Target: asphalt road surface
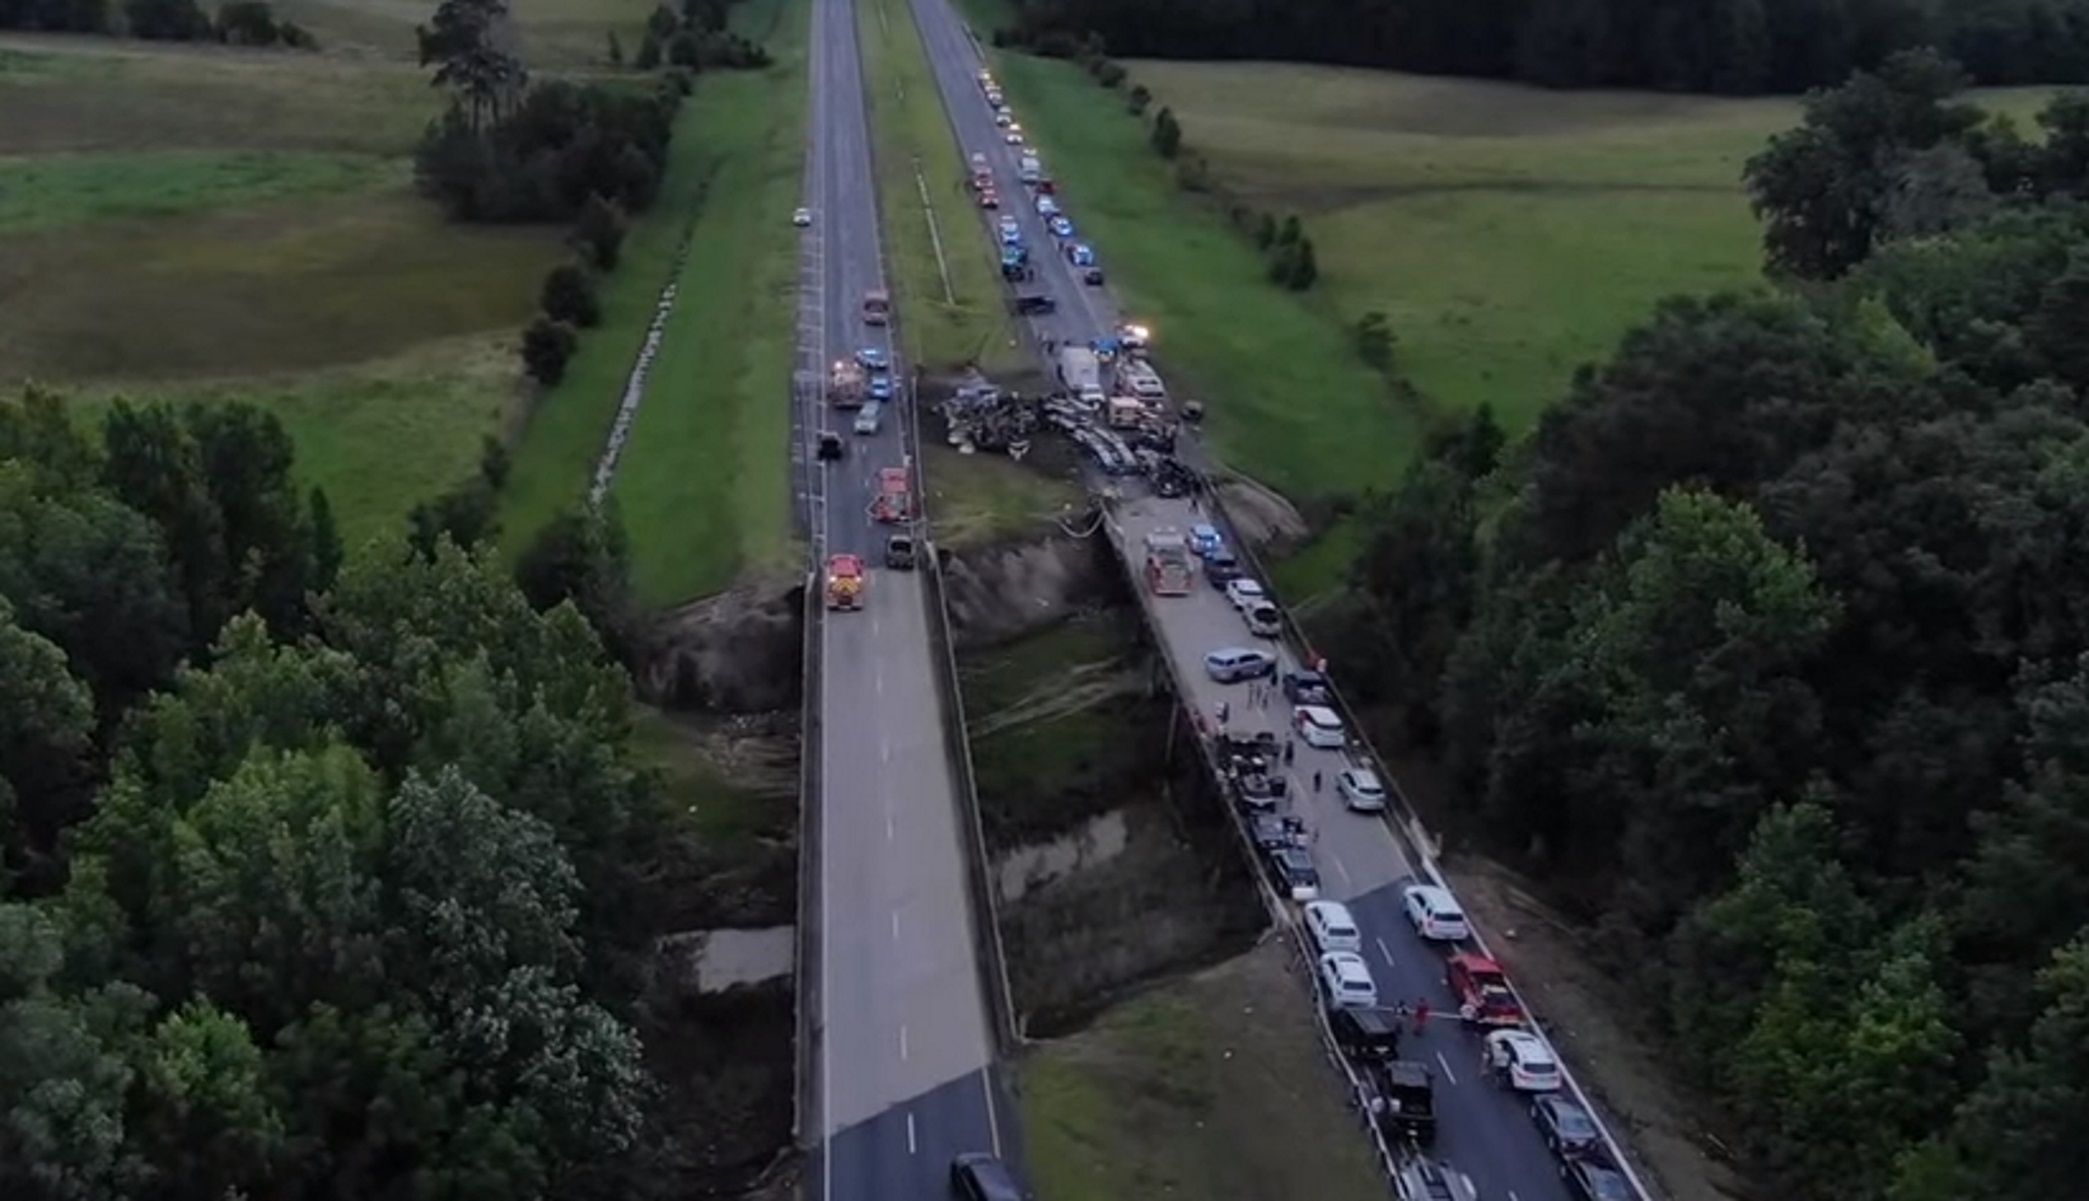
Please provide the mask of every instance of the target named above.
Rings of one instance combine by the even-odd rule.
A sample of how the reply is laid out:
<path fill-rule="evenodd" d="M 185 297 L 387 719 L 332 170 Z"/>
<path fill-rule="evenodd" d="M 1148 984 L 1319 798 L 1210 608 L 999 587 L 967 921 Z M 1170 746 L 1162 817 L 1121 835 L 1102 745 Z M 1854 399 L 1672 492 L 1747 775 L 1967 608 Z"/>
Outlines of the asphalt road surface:
<path fill-rule="evenodd" d="M 1001 1149 L 998 1116 L 1009 1111 L 999 1095 L 978 969 L 954 785 L 946 753 L 919 575 L 882 569 L 884 539 L 893 531 L 868 516 L 879 468 L 903 465 L 914 442 L 911 396 L 887 407 L 883 428 L 871 436 L 852 433 L 854 413 L 823 411 L 819 383 L 831 362 L 871 346 L 892 358 L 895 379 L 907 379 L 889 329 L 862 321 L 864 293 L 884 286 L 857 29 L 851 0 L 814 0 L 806 206 L 814 218 L 803 239 L 793 459 L 818 566 L 834 553 L 861 554 L 869 567 L 862 612 L 830 612 L 823 624 L 820 715 L 821 821 L 819 844 L 818 959 L 810 989 L 819 1055 L 814 1067 L 820 1171 L 812 1201 L 920 1201 L 944 1194 L 950 1160 L 960 1152 Z M 839 433 L 848 449 L 841 462 L 820 463 L 814 443 L 822 429 Z"/>
<path fill-rule="evenodd" d="M 1313 852 L 1325 897 L 1347 902 L 1363 934 L 1366 954 L 1385 1004 L 1426 999 L 1435 1013 L 1455 1015 L 1456 1007 L 1444 982 L 1442 949 L 1418 939 L 1403 910 L 1402 889 L 1417 877 L 1400 843 L 1379 816 L 1348 813 L 1335 792 L 1335 773 L 1352 764 L 1346 753 L 1311 749 L 1298 740 L 1290 783 L 1295 810 L 1314 835 Z M 1019 149 L 1006 143 L 976 77 L 983 59 L 948 0 L 910 0 L 962 152 L 986 154 L 1006 212 L 1017 216 L 1038 274 L 1020 290 L 1051 294 L 1057 311 L 1028 323 L 1039 342 L 1078 342 L 1115 332 L 1123 318 L 1105 290 L 1080 283 L 1016 175 Z M 1481 1041 L 1453 1018 L 1437 1019 L 1406 1043 L 1403 1054 L 1430 1064 L 1437 1073 L 1438 1138 L 1434 1153 L 1472 1181 L 1485 1201 L 1568 1201 L 1569 1190 L 1530 1118 L 1526 1100 L 1493 1083 L 1480 1070 Z M 1202 670 L 1203 654 L 1224 646 L 1266 646 L 1280 654 L 1279 673 L 1299 667 L 1290 648 L 1252 638 L 1234 608 L 1200 576 L 1193 596 L 1164 599 L 1142 592 L 1154 628 L 1192 704 L 1209 716 L 1222 698 L 1230 705 L 1229 729 L 1250 733 L 1269 728 L 1283 738 L 1291 721 L 1291 710 L 1274 689 L 1264 708 L 1251 706 L 1246 684 L 1218 686 Z M 1186 500 L 1146 497 L 1119 506 L 1114 533 L 1135 556 L 1148 529 L 1212 520 Z M 1081 197 L 1063 188 L 1057 198 L 1081 241 Z M 980 236 L 992 240 L 999 213 L 977 210 Z M 1099 261 L 1109 267 L 1109 247 L 1096 245 Z M 1197 449 L 1185 442 L 1186 457 L 1197 457 Z"/>

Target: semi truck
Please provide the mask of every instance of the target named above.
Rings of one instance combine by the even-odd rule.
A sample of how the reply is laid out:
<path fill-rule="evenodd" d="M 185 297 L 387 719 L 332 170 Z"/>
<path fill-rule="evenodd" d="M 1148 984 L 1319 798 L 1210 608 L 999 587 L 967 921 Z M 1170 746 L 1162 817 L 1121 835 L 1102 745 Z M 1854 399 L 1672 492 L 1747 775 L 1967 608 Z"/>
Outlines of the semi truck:
<path fill-rule="evenodd" d="M 1146 554 L 1146 570 L 1149 586 L 1156 596 L 1181 596 L 1190 594 L 1194 572 L 1193 561 L 1187 540 L 1181 532 L 1171 527 L 1162 527 L 1149 532 L 1145 538 Z"/>
<path fill-rule="evenodd" d="M 829 558 L 826 581 L 827 607 L 831 610 L 859 610 L 863 607 L 862 592 L 864 581 L 863 563 L 860 557 L 850 554 L 838 554 Z"/>
<path fill-rule="evenodd" d="M 866 375 L 861 366 L 849 360 L 837 360 L 832 366 L 828 383 L 828 398 L 833 407 L 840 409 L 857 409 L 863 407 Z"/>
<path fill-rule="evenodd" d="M 1058 356 L 1058 373 L 1060 381 L 1068 391 L 1087 403 L 1100 405 L 1105 398 L 1101 383 L 1101 366 L 1096 352 L 1090 348 L 1074 346 L 1060 348 Z"/>

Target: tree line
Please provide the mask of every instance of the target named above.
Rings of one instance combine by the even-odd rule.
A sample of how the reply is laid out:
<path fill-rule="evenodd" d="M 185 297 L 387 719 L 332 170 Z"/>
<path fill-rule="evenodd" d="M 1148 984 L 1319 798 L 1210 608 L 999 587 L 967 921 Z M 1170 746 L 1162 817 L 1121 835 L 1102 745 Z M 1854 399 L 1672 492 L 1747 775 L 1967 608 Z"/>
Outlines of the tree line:
<path fill-rule="evenodd" d="M 689 1156 L 691 1133 L 661 1115 L 703 1080 L 660 1082 L 647 1066 L 644 962 L 666 903 L 661 863 L 677 844 L 654 779 L 629 758 L 630 686 L 581 608 L 604 599 L 601 521 L 573 516 L 526 558 L 523 587 L 445 538 L 430 546 L 395 537 L 345 560 L 322 494 L 297 490 L 289 439 L 267 413 L 249 406 L 116 406 L 90 434 L 54 395 L 32 391 L 0 405 L 0 1049 L 0 1195 L 32 1201 L 636 1196 Z"/>
<path fill-rule="evenodd" d="M 1915 53 L 1809 101 L 1805 127 L 1779 137 L 1748 169 L 1766 213 L 1772 263 L 1821 267 L 1801 287 L 1665 301 L 1602 365 L 1583 368 L 1528 438 L 1510 444 L 1485 412 L 1442 432 L 1393 492 L 1366 502 L 1350 590 L 1323 632 L 1345 677 L 1403 742 L 1441 758 L 1459 787 L 1460 834 L 1530 868 L 1596 928 L 1618 974 L 1666 1021 L 1678 1058 L 1730 1108 L 1746 1148 L 1788 1197 L 2032 1201 L 2078 1189 L 2078 1135 L 2089 1109 L 2089 604 L 2089 97 L 2055 98 L 2034 142 L 1956 100 L 1952 65 Z M 1995 187 L 1979 196 L 1915 183 L 1948 151 Z M 1789 169 L 1804 145 L 1811 190 Z"/>
<path fill-rule="evenodd" d="M 290 20 L 279 20 L 266 0 L 228 0 L 220 5 L 214 19 L 194 0 L 123 0 L 120 11 L 113 10 L 109 0 L 0 0 L 0 30 L 114 35 L 161 41 L 216 41 L 233 45 L 318 50 L 318 42 L 309 32 Z"/>
<path fill-rule="evenodd" d="M 1686 0 L 1232 0 L 1186 4 L 1173 0 L 1019 0 L 1004 38 L 1059 57 L 1072 57 L 1093 38 L 1116 57 L 1289 60 L 1518 80 L 1553 87 L 1627 87 L 1736 94 L 1798 92 L 1877 65 L 1897 50 L 1936 45 L 1966 65 L 1981 84 L 2089 82 L 2089 0 Z"/>

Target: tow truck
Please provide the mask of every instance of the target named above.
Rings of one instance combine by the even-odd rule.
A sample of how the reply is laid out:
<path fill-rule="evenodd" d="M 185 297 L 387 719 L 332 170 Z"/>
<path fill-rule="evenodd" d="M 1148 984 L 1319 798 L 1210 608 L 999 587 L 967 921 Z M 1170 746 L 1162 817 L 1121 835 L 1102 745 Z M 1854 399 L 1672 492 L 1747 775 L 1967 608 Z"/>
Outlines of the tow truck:
<path fill-rule="evenodd" d="M 887 467 L 879 470 L 879 491 L 873 503 L 873 518 L 881 524 L 897 524 L 909 520 L 912 514 L 912 502 L 910 486 L 906 470 L 898 467 Z"/>
<path fill-rule="evenodd" d="M 826 584 L 827 606 L 830 610 L 861 610 L 864 579 L 863 563 L 860 557 L 852 554 L 835 554 L 828 561 Z"/>
<path fill-rule="evenodd" d="M 1184 596 L 1190 594 L 1194 571 L 1187 542 L 1181 532 L 1169 526 L 1149 531 L 1145 539 L 1147 580 L 1152 591 L 1156 596 Z"/>
<path fill-rule="evenodd" d="M 1488 956 L 1474 952 L 1462 952 L 1449 956 L 1446 967 L 1446 982 L 1457 1001 L 1461 1019 L 1469 1024 L 1487 1027 L 1523 1027 L 1526 1020 L 1520 1004 L 1509 988 L 1506 974 L 1497 962 Z"/>

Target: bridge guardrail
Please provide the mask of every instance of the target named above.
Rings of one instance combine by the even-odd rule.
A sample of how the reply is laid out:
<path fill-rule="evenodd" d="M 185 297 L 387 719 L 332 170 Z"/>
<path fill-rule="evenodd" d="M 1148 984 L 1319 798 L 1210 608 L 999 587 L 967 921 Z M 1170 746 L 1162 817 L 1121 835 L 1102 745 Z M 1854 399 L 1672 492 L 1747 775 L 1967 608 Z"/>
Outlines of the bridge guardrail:
<path fill-rule="evenodd" d="M 793 1124 L 793 1140 L 802 1147 L 817 1142 L 818 1084 L 817 1063 L 821 1033 L 816 1018 L 824 984 L 819 973 L 820 940 L 825 932 L 819 926 L 821 843 L 821 739 L 822 631 L 825 611 L 817 570 L 807 572 L 801 672 L 802 706 L 800 745 L 799 853 L 798 910 L 796 927 L 797 991 L 795 1043 L 796 1101 Z"/>
<path fill-rule="evenodd" d="M 1331 665 L 1326 673 L 1330 699 L 1351 735 L 1348 754 L 1364 760 L 1387 788 L 1392 801 L 1383 817 L 1387 825 L 1431 883 L 1455 894 L 1437 861 L 1436 844 L 1392 772 L 1387 767 L 1340 688 Z M 1233 520 L 1209 474 L 1197 470 L 1198 485 L 1213 518 L 1231 537 L 1231 545 L 1278 608 L 1284 638 L 1303 664 L 1317 657 L 1311 642 L 1278 591 L 1271 574 L 1247 541 L 1239 536 L 1240 525 Z M 1611 1130 L 1610 1125 L 1567 1064 L 1565 1054 L 1554 1048 L 1568 1092 L 1594 1120 L 1608 1153 L 1627 1180 L 1639 1201 L 1655 1201 L 1655 1195 L 1640 1177 L 1624 1147 Z M 1510 991 L 1534 1025 L 1538 1025 L 1537 1009 L 1530 1005 L 1510 977 Z M 1493 952 L 1475 924 L 1471 938 L 1481 952 L 1493 958 Z"/>

